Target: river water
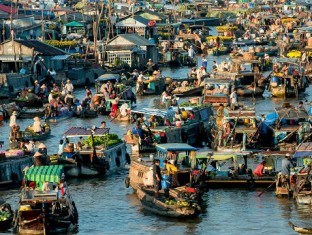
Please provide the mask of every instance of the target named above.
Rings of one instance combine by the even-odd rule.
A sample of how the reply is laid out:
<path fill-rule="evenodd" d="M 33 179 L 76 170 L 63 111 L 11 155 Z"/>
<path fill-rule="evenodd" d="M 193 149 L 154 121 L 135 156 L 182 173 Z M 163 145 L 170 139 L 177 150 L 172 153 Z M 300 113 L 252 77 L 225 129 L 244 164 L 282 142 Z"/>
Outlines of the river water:
<path fill-rule="evenodd" d="M 273 191 L 269 191 L 258 197 L 261 190 L 211 190 L 205 195 L 206 208 L 198 219 L 186 221 L 175 220 L 161 217 L 144 212 L 140 203 L 131 189 L 124 188 L 124 179 L 127 174 L 127 170 L 119 173 L 101 178 L 85 180 L 75 179 L 68 182 L 72 196 L 76 203 L 79 213 L 79 234 L 165 234 L 231 234 L 235 235 L 248 234 L 296 234 L 288 225 L 288 221 L 292 221 L 297 225 L 312 227 L 312 215 L 310 206 L 297 206 L 292 199 L 282 199 L 276 198 Z M 49 153 L 55 153 L 60 139 L 65 131 L 72 126 L 79 126 L 91 127 L 92 125 L 99 126 L 101 121 L 105 120 L 112 133 L 116 133 L 122 136 L 130 126 L 113 121 L 111 123 L 107 116 L 100 116 L 94 119 L 85 120 L 74 118 L 51 124 L 52 136 L 45 142 Z M 275 106 L 280 106 L 283 100 L 273 99 L 266 93 L 266 97 L 254 99 L 242 99 L 238 100 L 249 106 L 255 106 L 258 114 L 265 114 L 273 111 Z M 0 195 L 16 209 L 19 195 L 19 190 L 0 192 Z M 190 69 L 185 67 L 174 70 L 163 68 L 162 73 L 169 76 L 185 78 Z M 8 147 L 8 135 L 9 131 L 8 122 L 4 122 L 0 129 L 0 139 L 5 141 L 4 149 Z M 155 97 L 138 97 L 137 108 L 151 106 Z M 31 120 L 17 120 L 23 130 L 34 122 Z M 311 100 L 311 87 L 306 92 L 301 98 L 306 104 Z M 85 94 L 84 89 L 76 89 L 75 96 L 79 99 L 83 98 Z M 219 61 L 228 58 L 224 56 L 219 58 L 209 57 L 209 71 L 215 58 Z M 297 104 L 299 100 L 291 99 L 290 103 Z"/>

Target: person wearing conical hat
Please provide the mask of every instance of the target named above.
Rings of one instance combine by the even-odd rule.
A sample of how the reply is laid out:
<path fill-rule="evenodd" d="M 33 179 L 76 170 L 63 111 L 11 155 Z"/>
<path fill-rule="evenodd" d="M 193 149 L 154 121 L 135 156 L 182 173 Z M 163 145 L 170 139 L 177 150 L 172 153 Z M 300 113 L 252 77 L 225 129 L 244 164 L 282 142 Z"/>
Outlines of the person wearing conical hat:
<path fill-rule="evenodd" d="M 33 157 L 34 157 L 34 166 L 42 166 L 43 165 L 41 157 L 42 157 L 42 154 L 38 152 L 36 152 Z"/>
<path fill-rule="evenodd" d="M 40 134 L 42 129 L 41 128 L 41 122 L 39 118 L 40 117 L 36 117 L 32 119 L 34 120 L 33 126 L 33 129 L 34 133 Z"/>
<path fill-rule="evenodd" d="M 17 125 L 16 121 L 17 111 L 13 111 L 12 115 L 10 117 L 10 124 L 9 122 L 10 130 L 10 142 L 12 142 L 16 140 L 16 135 Z"/>

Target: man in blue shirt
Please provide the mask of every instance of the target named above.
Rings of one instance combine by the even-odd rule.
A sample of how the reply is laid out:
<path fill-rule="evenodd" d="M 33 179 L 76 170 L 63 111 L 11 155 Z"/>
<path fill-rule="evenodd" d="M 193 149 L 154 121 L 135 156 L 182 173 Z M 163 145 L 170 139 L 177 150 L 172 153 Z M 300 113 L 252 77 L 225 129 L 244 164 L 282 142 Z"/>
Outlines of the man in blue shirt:
<path fill-rule="evenodd" d="M 286 176 L 290 176 L 290 169 L 294 167 L 290 160 L 290 155 L 287 153 L 285 157 L 282 161 L 282 163 L 281 174 Z"/>

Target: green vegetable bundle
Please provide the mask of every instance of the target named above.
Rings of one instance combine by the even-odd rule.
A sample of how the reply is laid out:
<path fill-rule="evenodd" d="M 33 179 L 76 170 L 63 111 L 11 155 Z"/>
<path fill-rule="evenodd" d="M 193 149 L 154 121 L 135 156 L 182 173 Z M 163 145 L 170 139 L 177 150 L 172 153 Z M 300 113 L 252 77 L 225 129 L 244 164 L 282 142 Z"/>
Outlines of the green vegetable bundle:
<path fill-rule="evenodd" d="M 122 142 L 122 140 L 117 136 L 119 135 L 113 134 L 107 134 L 103 136 L 98 136 L 94 137 L 94 146 L 104 145 L 105 146 L 109 146 Z M 92 138 L 90 135 L 88 138 L 83 141 L 83 144 L 87 146 L 92 146 Z"/>

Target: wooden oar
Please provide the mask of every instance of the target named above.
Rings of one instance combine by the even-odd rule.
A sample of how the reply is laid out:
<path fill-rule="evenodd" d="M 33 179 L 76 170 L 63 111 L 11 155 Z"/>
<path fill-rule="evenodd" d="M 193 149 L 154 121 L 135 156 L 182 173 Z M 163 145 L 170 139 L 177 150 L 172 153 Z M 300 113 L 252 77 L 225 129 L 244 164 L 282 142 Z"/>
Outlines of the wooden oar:
<path fill-rule="evenodd" d="M 276 184 L 275 180 L 273 183 L 261 192 L 257 195 L 259 197 L 263 194 L 270 188 L 275 184 Z"/>

